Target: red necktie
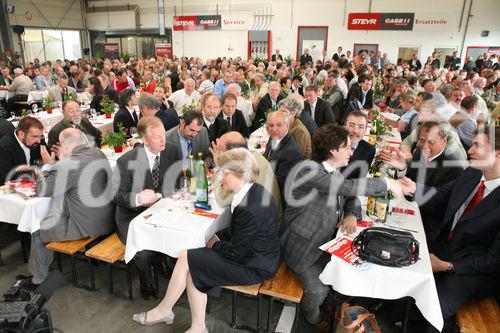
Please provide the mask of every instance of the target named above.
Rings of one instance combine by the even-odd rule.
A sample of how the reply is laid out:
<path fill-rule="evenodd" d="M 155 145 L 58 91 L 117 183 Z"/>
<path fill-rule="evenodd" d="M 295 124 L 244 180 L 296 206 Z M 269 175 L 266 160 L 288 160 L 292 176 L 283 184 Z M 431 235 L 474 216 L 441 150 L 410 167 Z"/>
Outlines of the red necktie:
<path fill-rule="evenodd" d="M 475 194 L 472 198 L 471 200 L 466 207 L 464 211 L 460 217 L 457 222 L 457 224 L 462 220 L 464 216 L 468 213 L 476 206 L 480 203 L 483 198 L 485 188 L 485 184 L 484 180 L 481 180 L 479 187 Z M 448 237 L 449 241 L 452 238 L 453 230 L 451 230 Z"/>

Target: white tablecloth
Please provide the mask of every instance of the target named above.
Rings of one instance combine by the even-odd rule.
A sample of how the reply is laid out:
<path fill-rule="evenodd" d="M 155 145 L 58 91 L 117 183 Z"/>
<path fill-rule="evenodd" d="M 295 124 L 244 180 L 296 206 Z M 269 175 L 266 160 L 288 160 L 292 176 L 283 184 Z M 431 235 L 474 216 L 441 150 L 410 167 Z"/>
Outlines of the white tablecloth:
<path fill-rule="evenodd" d="M 216 232 L 222 229 L 227 225 L 228 219 L 220 218 L 215 219 L 210 217 L 200 216 L 187 211 L 184 207 L 189 205 L 189 200 L 179 200 L 175 201 L 169 198 L 164 198 L 132 220 L 129 226 L 126 246 L 125 259 L 127 263 L 131 260 L 137 252 L 144 250 L 150 250 L 164 253 L 173 257 L 178 257 L 182 250 L 204 247 L 208 239 Z M 220 214 L 223 210 L 210 200 L 213 209 L 210 213 Z M 143 217 L 151 215 L 147 220 Z"/>
<path fill-rule="evenodd" d="M 0 90 L 0 100 L 6 100 L 10 98 L 10 97 L 14 94 L 6 90 Z"/>
<path fill-rule="evenodd" d="M 319 278 L 326 285 L 331 285 L 333 289 L 345 295 L 387 299 L 397 299 L 408 296 L 414 298 L 417 306 L 425 318 L 441 332 L 443 325 L 443 319 L 433 275 L 423 227 L 417 203 L 405 203 L 409 208 L 415 211 L 415 215 L 404 215 L 404 222 L 395 222 L 391 215 L 386 223 L 374 225 L 381 227 L 396 227 L 414 230 L 413 235 L 420 244 L 420 259 L 415 264 L 401 268 L 396 268 L 367 263 L 360 267 L 356 267 L 332 255 L 331 260 L 326 266 Z M 352 239 L 354 238 L 344 235 L 339 231 L 336 239 L 343 237 Z M 358 227 L 357 234 L 363 229 Z"/>
<path fill-rule="evenodd" d="M 96 128 L 100 130 L 103 135 L 103 137 L 106 133 L 114 131 L 113 130 L 113 118 L 115 117 L 109 118 L 105 118 L 105 115 L 100 115 L 95 118 L 91 118 L 89 119 L 90 121 Z"/>
<path fill-rule="evenodd" d="M 34 102 L 41 101 L 45 98 L 47 98 L 49 94 L 49 91 L 47 90 L 35 90 L 29 92 L 27 101 L 29 105 L 30 104 Z"/>

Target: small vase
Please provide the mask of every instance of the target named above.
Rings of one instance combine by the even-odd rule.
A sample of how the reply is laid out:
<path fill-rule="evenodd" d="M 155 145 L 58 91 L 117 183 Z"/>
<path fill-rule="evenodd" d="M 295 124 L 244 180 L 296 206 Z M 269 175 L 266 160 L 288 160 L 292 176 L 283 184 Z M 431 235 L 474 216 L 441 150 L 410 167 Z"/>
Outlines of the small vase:
<path fill-rule="evenodd" d="M 120 153 L 123 152 L 123 146 L 114 146 L 116 147 L 112 147 L 114 148 L 114 152 L 116 153 Z"/>
<path fill-rule="evenodd" d="M 106 113 L 105 116 L 105 118 L 110 119 L 112 115 L 111 113 Z"/>
<path fill-rule="evenodd" d="M 52 114 L 52 109 L 47 109 L 47 114 Z"/>

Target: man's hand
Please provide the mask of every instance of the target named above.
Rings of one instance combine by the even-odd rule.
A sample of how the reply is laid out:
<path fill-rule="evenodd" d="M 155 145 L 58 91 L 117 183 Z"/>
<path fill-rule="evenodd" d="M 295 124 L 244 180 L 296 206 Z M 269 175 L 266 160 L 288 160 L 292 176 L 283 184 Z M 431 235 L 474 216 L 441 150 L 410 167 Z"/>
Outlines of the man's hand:
<path fill-rule="evenodd" d="M 217 160 L 217 155 L 219 151 L 218 148 L 219 148 L 218 146 L 219 142 L 219 138 L 217 138 L 216 141 L 212 141 L 211 146 L 209 149 L 210 153 L 212 154 L 215 165 L 218 165 Z"/>
<path fill-rule="evenodd" d="M 399 180 L 401 184 L 403 193 L 406 195 L 413 194 L 416 192 L 416 183 L 409 178 L 405 177 Z"/>
<path fill-rule="evenodd" d="M 211 249 L 215 243 L 219 242 L 220 240 L 215 234 L 207 241 L 206 246 L 207 248 Z"/>
<path fill-rule="evenodd" d="M 55 161 L 56 155 L 54 151 L 50 154 L 49 154 L 47 149 L 45 145 L 40 145 L 40 151 L 42 160 L 44 165 L 47 164 L 53 163 Z"/>
<path fill-rule="evenodd" d="M 383 150 L 381 153 L 381 157 L 383 162 L 387 165 L 391 167 L 395 168 L 400 171 L 404 170 L 407 167 L 406 162 L 406 158 L 404 154 L 399 151 L 395 152 L 395 155 L 394 153 Z"/>
<path fill-rule="evenodd" d="M 15 168 L 15 171 L 19 173 L 23 173 L 33 171 L 33 168 L 29 165 L 23 164 L 25 165 L 20 165 Z"/>
<path fill-rule="evenodd" d="M 142 206 L 146 206 L 148 207 L 152 205 L 157 201 L 159 200 L 158 196 L 156 194 L 153 190 L 149 189 L 145 189 L 138 194 L 138 200 L 140 205 Z"/>
<path fill-rule="evenodd" d="M 349 215 L 342 219 L 339 224 L 341 232 L 347 234 L 351 234 L 355 232 L 356 231 L 357 223 L 356 217 L 351 215 Z"/>
<path fill-rule="evenodd" d="M 60 153 L 61 152 L 60 149 L 60 143 L 58 142 L 54 144 L 51 147 L 51 152 L 60 159 L 62 159 L 62 157 Z"/>
<path fill-rule="evenodd" d="M 127 139 L 127 145 L 131 147 L 134 147 L 137 142 L 135 138 L 131 137 L 132 138 Z"/>
<path fill-rule="evenodd" d="M 430 257 L 431 265 L 433 272 L 444 272 L 448 271 L 449 263 L 449 262 L 444 261 L 439 258 L 432 253 L 429 253 Z"/>

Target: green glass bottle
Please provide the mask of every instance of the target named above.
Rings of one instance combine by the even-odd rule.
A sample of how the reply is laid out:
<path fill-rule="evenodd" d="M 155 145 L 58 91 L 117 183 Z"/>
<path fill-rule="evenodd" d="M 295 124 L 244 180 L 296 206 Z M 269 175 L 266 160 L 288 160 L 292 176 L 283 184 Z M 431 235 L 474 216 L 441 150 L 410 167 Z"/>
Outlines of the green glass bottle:
<path fill-rule="evenodd" d="M 195 201 L 196 203 L 200 203 L 206 205 L 208 205 L 208 182 L 207 173 L 204 162 L 201 158 L 201 154 L 200 152 L 199 157 L 199 158 L 197 162 L 198 166 L 198 173 L 196 183 L 196 192 Z"/>

